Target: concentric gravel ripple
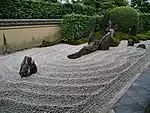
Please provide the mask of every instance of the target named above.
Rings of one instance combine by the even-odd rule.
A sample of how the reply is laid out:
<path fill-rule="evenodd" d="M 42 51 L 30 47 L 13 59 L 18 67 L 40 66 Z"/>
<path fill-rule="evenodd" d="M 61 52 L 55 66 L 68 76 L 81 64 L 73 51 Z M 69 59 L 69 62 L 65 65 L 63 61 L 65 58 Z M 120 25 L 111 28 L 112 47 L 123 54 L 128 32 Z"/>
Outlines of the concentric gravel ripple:
<path fill-rule="evenodd" d="M 61 44 L 50 47 L 42 48 L 35 48 L 11 54 L 4 56 L 0 56 L 0 113 L 64 113 L 83 113 L 90 112 L 95 113 L 94 108 L 101 109 L 112 99 L 114 94 L 120 90 L 132 77 L 142 66 L 142 65 L 150 60 L 148 56 L 149 49 L 145 50 L 143 49 L 137 50 L 136 45 L 133 47 L 126 47 L 126 41 L 122 41 L 122 43 L 117 47 L 111 48 L 106 51 L 97 51 L 92 53 L 73 60 L 67 58 L 68 55 L 78 51 L 86 44 L 75 46 L 65 44 Z M 18 72 L 22 61 L 25 55 L 31 56 L 35 61 L 37 65 L 38 69 L 37 73 L 27 78 L 21 78 Z M 141 42 L 144 43 L 149 47 L 149 41 Z"/>

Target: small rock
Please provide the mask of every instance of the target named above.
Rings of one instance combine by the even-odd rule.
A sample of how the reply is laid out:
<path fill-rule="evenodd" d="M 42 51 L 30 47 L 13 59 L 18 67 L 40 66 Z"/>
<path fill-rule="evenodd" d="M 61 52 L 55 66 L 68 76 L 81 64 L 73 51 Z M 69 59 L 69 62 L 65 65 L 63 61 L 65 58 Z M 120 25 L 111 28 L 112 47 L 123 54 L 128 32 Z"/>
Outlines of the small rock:
<path fill-rule="evenodd" d="M 8 92 L 6 92 L 5 95 L 8 95 Z"/>
<path fill-rule="evenodd" d="M 115 113 L 113 109 L 112 109 L 107 113 Z"/>
<path fill-rule="evenodd" d="M 146 45 L 144 44 L 140 44 L 136 47 L 139 48 L 146 49 Z"/>
<path fill-rule="evenodd" d="M 131 39 L 128 40 L 128 45 L 126 46 L 134 46 L 134 41 Z"/>

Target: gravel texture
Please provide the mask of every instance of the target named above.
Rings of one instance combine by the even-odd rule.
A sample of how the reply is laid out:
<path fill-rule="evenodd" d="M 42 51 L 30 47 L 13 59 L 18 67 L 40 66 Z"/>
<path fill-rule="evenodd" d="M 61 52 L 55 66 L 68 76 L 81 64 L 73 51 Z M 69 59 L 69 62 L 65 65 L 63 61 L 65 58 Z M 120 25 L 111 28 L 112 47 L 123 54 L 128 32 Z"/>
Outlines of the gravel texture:
<path fill-rule="evenodd" d="M 128 83 L 131 79 L 150 59 L 149 51 L 150 51 L 149 45 L 150 47 L 149 40 L 141 43 L 145 43 L 148 49 L 147 50 L 141 49 L 136 49 L 137 44 L 133 47 L 127 47 L 127 42 L 123 40 L 119 47 L 110 48 L 109 50 L 105 51 L 97 51 L 92 53 L 73 60 L 67 58 L 67 55 L 74 53 L 78 51 L 82 48 L 84 44 L 76 46 L 69 45 L 65 44 L 61 44 L 49 47 L 43 48 L 35 48 L 23 51 L 18 52 L 4 56 L 0 56 L 0 113 L 99 113 L 105 106 L 115 95 L 119 91 Z M 25 55 L 31 56 L 35 61 L 37 65 L 38 69 L 38 73 L 26 78 L 20 78 L 19 71 L 20 66 L 23 59 Z"/>

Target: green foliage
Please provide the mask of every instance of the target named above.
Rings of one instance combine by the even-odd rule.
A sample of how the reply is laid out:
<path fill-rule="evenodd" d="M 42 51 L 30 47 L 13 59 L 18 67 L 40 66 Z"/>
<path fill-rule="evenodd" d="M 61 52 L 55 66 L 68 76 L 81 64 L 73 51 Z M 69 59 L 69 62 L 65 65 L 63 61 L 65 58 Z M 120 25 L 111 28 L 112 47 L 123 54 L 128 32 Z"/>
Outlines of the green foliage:
<path fill-rule="evenodd" d="M 111 47 L 115 47 L 119 45 L 120 43 L 120 39 L 115 37 L 114 38 L 113 37 L 110 45 Z"/>
<path fill-rule="evenodd" d="M 132 0 L 131 2 L 131 6 L 143 13 L 150 13 L 150 3 L 149 2 L 145 2 L 145 0 Z"/>
<path fill-rule="evenodd" d="M 128 37 L 134 41 L 134 43 L 140 43 L 140 41 L 136 36 L 135 36 Z"/>
<path fill-rule="evenodd" d="M 119 32 L 117 32 L 116 35 L 116 37 L 120 39 L 121 40 L 128 40 L 129 39 L 129 35 L 125 33 Z"/>
<path fill-rule="evenodd" d="M 129 32 L 129 28 L 131 28 L 131 33 L 132 35 L 136 35 L 138 28 L 139 17 L 138 14 L 135 9 L 134 9 L 130 7 L 126 7 L 122 6 L 123 7 L 117 7 L 111 10 L 110 13 L 110 17 L 112 21 L 112 22 L 115 26 L 116 23 L 118 26 L 118 30 L 124 32 L 124 33 L 128 33 Z"/>
<path fill-rule="evenodd" d="M 120 40 L 125 40 L 132 39 L 135 43 L 139 43 L 140 42 L 138 38 L 135 36 L 131 36 L 133 35 L 129 36 L 128 34 L 120 32 L 117 32 L 115 37 Z"/>
<path fill-rule="evenodd" d="M 63 4 L 65 5 L 58 3 L 45 2 L 39 1 L 21 0 L 1 0 L 0 7 L 0 18 L 3 19 L 62 19 L 63 15 L 67 14 L 71 14 L 73 12 L 78 14 L 89 15 L 94 15 L 95 13 L 95 9 L 89 6 L 87 7 L 83 5 L 79 4 Z"/>
<path fill-rule="evenodd" d="M 100 23 L 97 21 L 101 21 L 102 17 L 103 16 L 90 16 L 75 14 L 69 14 L 71 15 L 66 15 L 63 17 L 62 28 L 63 39 L 62 40 L 66 42 L 70 42 L 74 41 L 83 37 L 88 37 L 90 30 L 94 27 L 99 26 L 95 23 Z"/>
<path fill-rule="evenodd" d="M 141 6 L 141 5 L 143 2 L 143 0 L 131 0 L 131 6 L 133 7 L 137 6 L 137 7 Z"/>
<path fill-rule="evenodd" d="M 150 38 L 146 35 L 142 34 L 138 34 L 136 35 L 139 40 L 143 40 L 144 41 L 149 39 Z"/>
<path fill-rule="evenodd" d="M 106 10 L 111 10 L 113 8 L 119 6 L 117 7 L 121 6 L 125 6 L 129 4 L 128 3 L 126 0 L 82 0 L 82 3 L 88 6 L 90 6 L 95 7 L 95 8 L 100 16 L 100 14 L 104 14 Z"/>
<path fill-rule="evenodd" d="M 150 30 L 145 33 L 150 39 Z"/>
<path fill-rule="evenodd" d="M 96 14 L 96 9 L 92 7 L 83 5 L 76 3 L 77 4 L 72 4 L 74 5 L 70 4 L 74 7 L 73 8 L 72 12 L 74 12 L 76 14 L 88 15 L 91 16 Z"/>
<path fill-rule="evenodd" d="M 69 44 L 76 45 L 83 44 L 88 42 L 88 38 L 82 38 L 77 40 L 76 40 L 72 42 L 68 42 Z"/>
<path fill-rule="evenodd" d="M 57 3 L 59 1 L 55 0 L 42 0 L 40 1 L 48 2 Z"/>
<path fill-rule="evenodd" d="M 150 13 L 140 13 L 139 16 L 139 32 L 149 31 L 150 29 Z"/>
<path fill-rule="evenodd" d="M 104 14 L 104 16 L 100 24 L 102 29 L 103 34 L 102 32 L 102 34 L 105 35 L 106 30 L 108 26 L 108 23 L 110 19 L 110 14 L 108 10 L 106 10 Z"/>
<path fill-rule="evenodd" d="M 122 6 L 127 6 L 128 4 L 127 0 L 111 0 L 115 2 L 114 4 L 119 7 Z"/>
<path fill-rule="evenodd" d="M 97 41 L 98 40 L 100 40 L 103 36 L 102 37 L 102 33 L 103 32 L 99 31 L 95 33 Z"/>
<path fill-rule="evenodd" d="M 104 14 L 106 10 L 110 10 L 115 7 L 116 7 L 115 2 L 111 0 L 97 0 L 96 3 L 96 8 L 99 15 L 102 14 Z"/>

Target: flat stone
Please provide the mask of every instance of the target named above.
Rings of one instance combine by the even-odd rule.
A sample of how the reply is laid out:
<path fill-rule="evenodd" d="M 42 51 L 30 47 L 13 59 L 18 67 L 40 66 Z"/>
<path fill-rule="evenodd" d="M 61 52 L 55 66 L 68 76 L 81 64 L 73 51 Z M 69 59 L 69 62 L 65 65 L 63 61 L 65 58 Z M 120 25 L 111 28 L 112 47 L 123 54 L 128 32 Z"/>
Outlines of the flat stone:
<path fill-rule="evenodd" d="M 142 111 L 137 111 L 133 113 L 144 113 L 143 109 Z"/>
<path fill-rule="evenodd" d="M 138 102 L 136 101 L 132 98 L 130 96 L 126 96 L 124 97 L 118 102 L 116 106 L 118 107 L 123 106 L 127 106 Z"/>
<path fill-rule="evenodd" d="M 133 113 L 131 109 L 129 107 L 125 106 L 126 107 L 122 106 L 124 107 L 119 107 L 114 109 L 115 113 Z"/>
<path fill-rule="evenodd" d="M 129 106 L 129 107 L 133 112 L 140 111 L 141 111 L 145 108 L 137 102 L 138 103 L 135 103 Z"/>

